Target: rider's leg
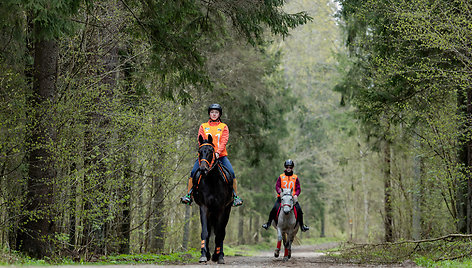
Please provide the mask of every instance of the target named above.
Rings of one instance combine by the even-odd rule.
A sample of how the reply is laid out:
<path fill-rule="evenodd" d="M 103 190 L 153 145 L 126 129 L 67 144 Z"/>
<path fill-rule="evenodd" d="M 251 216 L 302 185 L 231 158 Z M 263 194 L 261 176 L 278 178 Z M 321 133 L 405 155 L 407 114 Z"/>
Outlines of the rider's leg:
<path fill-rule="evenodd" d="M 242 205 L 243 201 L 240 197 L 238 197 L 237 185 L 237 181 L 235 175 L 234 170 L 227 156 L 222 156 L 224 157 L 220 157 L 219 160 L 223 166 L 224 166 L 228 169 L 231 174 L 231 175 L 233 178 L 233 187 L 234 197 L 233 206 L 238 206 Z"/>
<path fill-rule="evenodd" d="M 277 212 L 280 206 L 280 198 L 277 198 L 277 199 L 271 211 L 270 210 L 269 218 L 267 222 L 268 223 L 263 224 L 262 227 L 267 230 L 270 227 L 272 220 L 275 220 Z"/>
<path fill-rule="evenodd" d="M 309 228 L 309 227 L 304 224 L 303 219 L 303 213 L 301 207 L 298 202 L 295 204 L 295 208 L 297 211 L 297 216 L 301 231 L 304 232 L 310 229 Z"/>
<path fill-rule="evenodd" d="M 191 204 L 192 200 L 192 198 L 191 194 L 193 190 L 193 177 L 199 167 L 198 159 L 197 159 L 192 169 L 188 182 L 188 188 L 187 195 L 181 197 L 181 202 L 185 204 Z"/>

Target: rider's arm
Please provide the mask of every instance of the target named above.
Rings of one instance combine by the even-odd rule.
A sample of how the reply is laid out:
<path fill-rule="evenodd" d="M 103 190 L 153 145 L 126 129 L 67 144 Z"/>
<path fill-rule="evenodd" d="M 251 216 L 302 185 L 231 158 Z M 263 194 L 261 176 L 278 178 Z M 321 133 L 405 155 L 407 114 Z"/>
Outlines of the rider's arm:
<path fill-rule="evenodd" d="M 281 180 L 280 176 L 279 176 L 276 183 L 276 187 L 275 188 L 277 193 L 280 194 L 282 190 L 281 187 Z"/>
<path fill-rule="evenodd" d="M 207 139 L 207 137 L 204 130 L 203 125 L 202 123 L 199 128 L 198 134 L 197 136 L 197 140 L 198 142 L 198 137 L 201 136 L 205 139 Z"/>
<path fill-rule="evenodd" d="M 301 189 L 299 179 L 298 177 L 295 184 L 295 195 L 298 196 L 299 196 L 299 195 L 301 191 Z"/>
<path fill-rule="evenodd" d="M 229 128 L 226 126 L 225 126 L 222 132 L 222 135 L 219 142 L 219 146 L 217 151 L 216 152 L 216 153 L 221 154 L 226 147 L 229 137 Z"/>

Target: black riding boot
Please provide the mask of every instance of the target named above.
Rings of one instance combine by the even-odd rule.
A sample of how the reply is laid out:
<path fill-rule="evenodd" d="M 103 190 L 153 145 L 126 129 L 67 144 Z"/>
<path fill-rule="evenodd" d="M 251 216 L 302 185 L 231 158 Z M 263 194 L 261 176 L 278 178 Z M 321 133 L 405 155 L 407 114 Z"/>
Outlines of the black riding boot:
<path fill-rule="evenodd" d="M 304 224 L 303 219 L 303 213 L 299 204 L 300 203 L 296 203 L 295 208 L 296 206 L 297 212 L 297 216 L 301 231 L 304 232 L 308 231 L 310 228 Z"/>
<path fill-rule="evenodd" d="M 269 218 L 266 224 L 265 222 L 262 226 L 262 228 L 266 229 L 267 230 L 271 225 L 272 220 L 276 217 L 275 216 L 274 214 L 276 213 L 274 209 L 275 208 L 273 208 L 270 213 L 269 216 Z"/>
<path fill-rule="evenodd" d="M 263 224 L 262 227 L 263 228 L 267 230 L 271 225 L 272 220 L 274 220 L 276 216 L 279 204 L 278 201 L 276 201 L 269 215 L 269 219 L 268 219 L 267 223 Z"/>

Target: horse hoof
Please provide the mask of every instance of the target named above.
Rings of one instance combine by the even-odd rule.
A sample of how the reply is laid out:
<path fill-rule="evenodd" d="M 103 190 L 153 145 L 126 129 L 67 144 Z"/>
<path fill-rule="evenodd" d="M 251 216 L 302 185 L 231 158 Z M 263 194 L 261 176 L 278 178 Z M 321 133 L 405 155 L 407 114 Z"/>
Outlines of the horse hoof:
<path fill-rule="evenodd" d="M 280 249 L 276 249 L 274 252 L 274 256 L 275 258 L 279 257 Z"/>
<path fill-rule="evenodd" d="M 289 259 L 288 255 L 287 257 L 286 255 L 283 259 L 283 261 L 288 261 Z"/>
<path fill-rule="evenodd" d="M 224 257 L 222 256 L 221 255 L 218 259 L 217 263 L 220 264 L 225 264 Z"/>
<path fill-rule="evenodd" d="M 205 262 L 209 261 L 208 260 L 206 256 L 201 256 L 203 257 L 200 257 L 199 261 L 200 263 Z"/>

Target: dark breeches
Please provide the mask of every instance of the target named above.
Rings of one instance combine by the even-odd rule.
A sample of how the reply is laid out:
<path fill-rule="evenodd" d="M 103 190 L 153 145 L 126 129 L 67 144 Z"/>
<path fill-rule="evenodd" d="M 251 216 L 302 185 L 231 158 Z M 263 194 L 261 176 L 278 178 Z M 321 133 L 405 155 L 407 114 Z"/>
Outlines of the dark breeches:
<path fill-rule="evenodd" d="M 273 220 L 275 220 L 277 223 L 276 215 L 278 210 L 280 206 L 281 201 L 280 197 L 278 197 L 271 211 L 270 210 L 269 218 L 269 222 Z"/>

